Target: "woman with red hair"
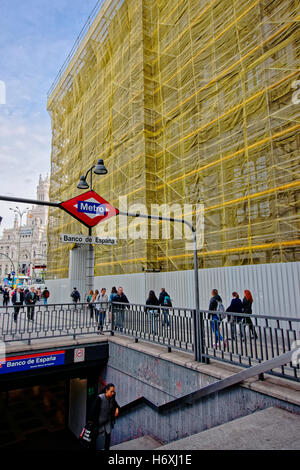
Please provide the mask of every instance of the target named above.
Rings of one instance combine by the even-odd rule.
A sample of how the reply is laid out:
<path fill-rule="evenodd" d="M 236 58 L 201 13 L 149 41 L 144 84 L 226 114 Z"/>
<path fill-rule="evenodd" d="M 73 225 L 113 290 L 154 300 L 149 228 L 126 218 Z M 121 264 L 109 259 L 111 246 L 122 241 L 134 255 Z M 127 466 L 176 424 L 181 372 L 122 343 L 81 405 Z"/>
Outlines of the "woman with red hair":
<path fill-rule="evenodd" d="M 252 306 L 253 300 L 251 292 L 248 290 L 244 290 L 243 309 L 243 313 L 248 314 L 248 315 L 252 314 Z M 245 325 L 249 325 L 250 332 L 252 332 L 255 338 L 256 339 L 257 339 L 257 335 L 253 324 L 251 318 L 247 316 L 246 318 L 245 316 Z"/>

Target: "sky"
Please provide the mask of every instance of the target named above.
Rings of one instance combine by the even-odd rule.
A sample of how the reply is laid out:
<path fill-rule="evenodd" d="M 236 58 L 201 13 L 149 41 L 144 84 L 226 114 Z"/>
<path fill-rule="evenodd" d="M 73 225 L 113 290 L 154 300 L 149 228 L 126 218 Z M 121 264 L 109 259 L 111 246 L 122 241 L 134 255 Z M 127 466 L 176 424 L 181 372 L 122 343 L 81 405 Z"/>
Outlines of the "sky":
<path fill-rule="evenodd" d="M 51 145 L 51 122 L 47 110 L 47 93 L 71 49 L 77 37 L 98 0 L 0 0 L 0 160 L 1 176 L 0 195 L 36 199 L 36 188 L 40 175 L 45 176 L 50 173 Z M 11 228 L 13 224 L 14 214 L 8 207 L 16 207 L 15 203 L 0 201 L 0 215 L 3 219 L 0 228 L 1 235 L 4 228 Z M 22 209 L 29 206 L 16 204 Z"/>

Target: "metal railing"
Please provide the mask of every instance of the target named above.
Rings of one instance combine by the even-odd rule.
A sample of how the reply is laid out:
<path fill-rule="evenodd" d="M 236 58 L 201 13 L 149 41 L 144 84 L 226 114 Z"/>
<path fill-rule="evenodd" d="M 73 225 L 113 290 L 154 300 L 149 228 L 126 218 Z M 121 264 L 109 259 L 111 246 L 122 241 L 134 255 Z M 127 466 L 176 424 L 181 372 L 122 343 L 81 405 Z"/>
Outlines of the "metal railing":
<path fill-rule="evenodd" d="M 49 304 L 47 305 L 35 304 L 34 307 L 28 305 L 0 307 L 0 340 L 6 342 L 25 341 L 30 345 L 32 340 L 71 336 L 75 339 L 79 335 L 99 334 L 107 332 L 111 332 L 111 316 L 109 304 L 94 303 L 92 306 L 87 303 L 64 303 L 62 304 Z"/>
<path fill-rule="evenodd" d="M 245 367 L 249 367 L 277 357 L 287 352 L 296 347 L 296 343 L 300 338 L 300 318 L 294 318 L 260 315 L 250 314 L 252 315 L 229 313 L 224 314 L 224 318 L 216 318 L 216 312 L 202 311 L 200 313 L 203 322 L 204 334 L 203 357 L 207 359 L 214 359 Z M 294 365 L 290 363 L 271 371 L 272 374 L 280 377 L 284 377 L 300 381 L 299 365 Z"/>
<path fill-rule="evenodd" d="M 174 308 L 154 306 L 147 306 L 140 304 L 125 304 L 112 302 L 113 322 L 113 329 L 118 332 L 141 339 L 193 352 L 194 348 L 193 318 L 194 310 L 186 308 Z"/>
<path fill-rule="evenodd" d="M 147 306 L 139 304 L 119 304 L 113 303 L 113 330 L 126 335 L 175 348 L 195 353 L 198 348 L 200 352 L 201 362 L 207 362 L 212 359 L 244 367 L 250 367 L 272 359 L 291 350 L 300 339 L 300 318 L 296 318 L 228 313 L 223 313 L 222 318 L 214 312 L 202 310 L 196 316 L 196 310 L 191 309 L 151 306 Z M 300 375 L 299 364 L 290 363 L 275 369 L 270 373 L 274 375 L 300 381 Z"/>
<path fill-rule="evenodd" d="M 245 367 L 249 367 L 277 357 L 289 351 L 298 344 L 300 357 L 300 322 L 300 318 L 295 318 L 227 313 L 223 313 L 223 318 L 217 317 L 215 312 L 200 310 L 197 315 L 194 309 L 116 303 L 111 304 L 65 303 L 61 304 L 35 305 L 32 311 L 27 305 L 0 307 L 0 340 L 6 342 L 25 341 L 30 344 L 32 340 L 71 336 L 75 339 L 78 335 L 91 335 L 105 333 L 113 335 L 115 332 L 165 346 L 170 350 L 174 348 L 193 353 L 196 359 L 206 363 L 211 359 Z M 293 362 L 275 369 L 270 373 L 274 375 L 300 381 L 299 364 Z"/>

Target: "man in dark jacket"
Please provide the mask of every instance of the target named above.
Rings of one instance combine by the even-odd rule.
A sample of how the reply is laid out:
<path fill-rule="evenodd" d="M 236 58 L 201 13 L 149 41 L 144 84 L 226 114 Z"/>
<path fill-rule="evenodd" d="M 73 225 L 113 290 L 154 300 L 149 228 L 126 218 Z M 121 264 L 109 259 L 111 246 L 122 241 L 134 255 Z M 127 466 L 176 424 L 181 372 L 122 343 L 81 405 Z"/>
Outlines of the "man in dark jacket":
<path fill-rule="evenodd" d="M 29 321 L 33 321 L 34 319 L 34 308 L 35 304 L 38 300 L 38 297 L 35 291 L 34 287 L 31 287 L 30 292 L 28 292 L 25 298 L 25 302 L 27 306 L 27 317 Z"/>
<path fill-rule="evenodd" d="M 112 430 L 115 424 L 115 419 L 118 417 L 120 408 L 115 398 L 115 386 L 112 384 L 108 384 L 105 388 L 102 394 L 98 395 L 91 408 L 89 415 L 89 422 L 94 426 L 95 438 L 95 446 L 97 451 L 102 450 L 109 450 Z"/>
<path fill-rule="evenodd" d="M 80 301 L 81 297 L 80 299 L 80 294 L 76 287 L 74 287 L 72 292 L 70 296 L 72 297 L 74 306 L 76 306 L 77 302 Z"/>
<path fill-rule="evenodd" d="M 159 305 L 168 307 L 172 307 L 172 304 L 171 299 L 169 295 L 166 291 L 165 288 L 162 288 L 159 297 Z M 161 309 L 163 310 L 164 320 L 162 323 L 162 327 L 166 323 L 168 327 L 170 323 L 168 317 L 169 310 L 167 309 Z"/>
<path fill-rule="evenodd" d="M 14 321 L 17 322 L 17 320 L 19 312 L 20 309 L 23 304 L 24 300 L 24 295 L 21 290 L 20 288 L 17 288 L 13 294 L 12 297 L 12 302 L 14 306 Z"/>
<path fill-rule="evenodd" d="M 212 319 L 211 323 L 211 327 L 213 332 L 215 335 L 216 343 L 212 345 L 215 347 L 219 341 L 223 341 L 223 338 L 219 331 L 219 321 L 220 319 L 217 313 L 215 314 L 208 314 L 208 318 Z M 209 310 L 212 311 L 217 311 L 219 303 L 222 303 L 222 300 L 218 293 L 218 289 L 213 289 L 212 292 L 212 296 L 210 300 L 209 306 Z"/>
<path fill-rule="evenodd" d="M 165 288 L 162 288 L 159 297 L 159 305 L 163 305 L 172 307 L 172 303 L 169 295 L 166 291 Z"/>
<path fill-rule="evenodd" d="M 3 292 L 3 306 L 7 306 L 9 302 L 9 291 L 7 287 L 6 287 Z"/>
<path fill-rule="evenodd" d="M 42 293 L 42 296 L 44 305 L 47 305 L 48 297 L 49 299 L 50 293 L 49 291 L 46 286 Z"/>
<path fill-rule="evenodd" d="M 121 333 L 123 330 L 125 305 L 119 305 L 121 306 L 117 306 L 115 311 L 116 313 L 116 329 L 119 328 Z M 113 301 L 114 303 L 129 304 L 129 302 L 126 295 L 124 294 L 123 289 L 122 287 L 119 287 L 117 291 L 117 295 L 114 297 Z"/>

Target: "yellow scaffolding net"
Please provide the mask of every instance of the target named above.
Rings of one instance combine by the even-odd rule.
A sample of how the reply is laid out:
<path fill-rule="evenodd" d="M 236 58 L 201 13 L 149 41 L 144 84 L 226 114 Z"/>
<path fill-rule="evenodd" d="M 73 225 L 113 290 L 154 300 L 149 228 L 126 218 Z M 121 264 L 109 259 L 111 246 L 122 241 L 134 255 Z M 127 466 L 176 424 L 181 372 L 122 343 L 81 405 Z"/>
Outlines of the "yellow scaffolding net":
<path fill-rule="evenodd" d="M 143 204 L 151 214 L 151 205 L 191 205 L 194 218 L 199 204 L 204 204 L 204 245 L 199 251 L 199 267 L 215 267 L 299 260 L 300 236 L 299 232 L 300 64 L 299 0 L 106 0 L 102 6 L 89 30 L 60 76 L 48 99 L 48 108 L 52 121 L 52 161 L 50 195 L 51 201 L 64 201 L 80 193 L 76 188 L 79 178 L 100 156 L 109 170 L 106 176 L 94 177 L 94 190 L 116 207 L 123 206 L 126 197 L 127 209 L 140 211 Z M 151 239 L 150 223 L 140 220 L 128 221 L 128 226 L 120 226 L 118 217 L 103 226 L 98 226 L 94 233 L 112 235 L 115 228 L 119 246 L 96 248 L 96 275 L 140 272 L 145 269 L 159 269 L 163 271 L 192 269 L 192 253 L 186 250 L 185 240 L 177 238 L 171 229 L 169 238 Z M 51 209 L 49 219 L 48 278 L 68 277 L 68 253 L 71 246 L 59 244 L 59 233 L 88 232 L 77 221 L 59 209 Z M 132 232 L 141 234 L 139 238 L 130 236 Z"/>

